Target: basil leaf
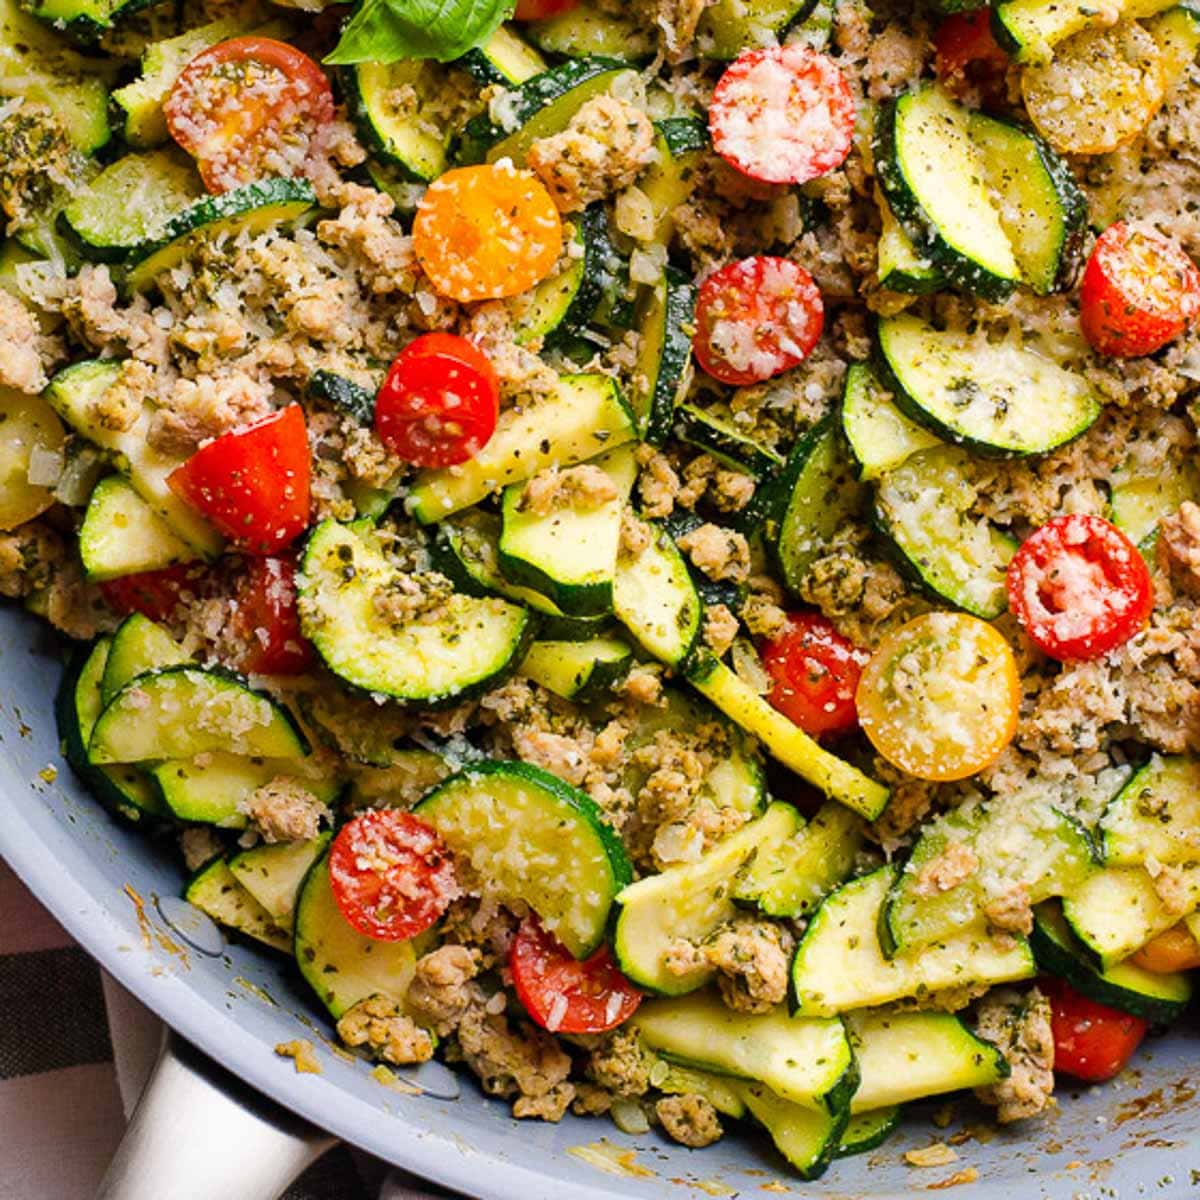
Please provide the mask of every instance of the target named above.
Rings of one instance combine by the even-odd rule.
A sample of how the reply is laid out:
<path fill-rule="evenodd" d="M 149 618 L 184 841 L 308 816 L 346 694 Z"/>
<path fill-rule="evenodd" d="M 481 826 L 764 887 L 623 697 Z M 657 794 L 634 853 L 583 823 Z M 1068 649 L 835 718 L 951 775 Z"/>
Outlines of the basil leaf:
<path fill-rule="evenodd" d="M 513 10 L 515 0 L 364 0 L 343 30 L 338 44 L 324 60 L 327 64 L 344 65 L 362 62 L 388 63 L 411 58 L 432 58 L 443 62 L 453 60 L 486 41 Z"/>

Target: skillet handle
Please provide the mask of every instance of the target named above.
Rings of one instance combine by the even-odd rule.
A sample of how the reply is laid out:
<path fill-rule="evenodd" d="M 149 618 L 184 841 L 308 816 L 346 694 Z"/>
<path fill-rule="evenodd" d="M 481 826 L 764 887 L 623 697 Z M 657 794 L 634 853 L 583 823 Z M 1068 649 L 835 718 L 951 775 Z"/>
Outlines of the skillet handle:
<path fill-rule="evenodd" d="M 249 1088 L 176 1035 L 167 1030 L 155 1069 L 99 1190 L 97 1200 L 269 1200 L 275 1200 L 303 1170 L 333 1146 L 336 1140 Z"/>

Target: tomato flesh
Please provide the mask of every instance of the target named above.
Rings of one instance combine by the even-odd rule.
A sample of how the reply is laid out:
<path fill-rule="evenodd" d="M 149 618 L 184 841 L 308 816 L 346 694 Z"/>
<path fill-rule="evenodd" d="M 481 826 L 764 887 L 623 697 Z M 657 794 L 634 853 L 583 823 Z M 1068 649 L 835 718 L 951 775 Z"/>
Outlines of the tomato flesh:
<path fill-rule="evenodd" d="M 331 844 L 327 868 L 334 897 L 343 916 L 356 930 L 372 940 L 399 941 L 413 937 L 434 925 L 460 893 L 451 855 L 436 830 L 412 814 L 394 808 L 367 811 L 346 822 Z"/>
<path fill-rule="evenodd" d="M 517 0 L 514 15 L 514 19 L 521 21 L 533 21 L 546 19 L 574 9 L 578 4 L 580 0 Z"/>
<path fill-rule="evenodd" d="M 298 611 L 294 560 L 281 557 L 264 557 L 249 560 L 246 572 L 235 594 L 235 615 L 232 622 L 241 650 L 237 668 L 248 674 L 279 675 L 300 675 L 312 666 L 314 658 L 311 646 L 302 636 Z"/>
<path fill-rule="evenodd" d="M 1122 221 L 1108 227 L 1098 239 L 1082 275 L 1080 297 L 1080 320 L 1085 337 L 1098 353 L 1113 357 L 1138 357 L 1154 353 L 1184 333 L 1200 314 L 1200 271 L 1178 242 L 1150 229 L 1132 229 Z"/>
<path fill-rule="evenodd" d="M 1143 628 L 1153 606 L 1153 586 L 1147 565 L 1132 542 L 1110 522 L 1092 515 L 1073 514 L 1052 519 L 1028 537 L 1010 563 L 1006 578 L 1010 607 L 1030 638 L 1050 657 L 1061 660 L 1082 660 L 1096 658 L 1129 640 Z"/>
<path fill-rule="evenodd" d="M 580 1034 L 605 1032 L 621 1024 L 634 1014 L 643 997 L 618 969 L 607 947 L 603 947 L 584 961 L 576 960 L 532 915 L 523 921 L 510 947 L 509 965 L 518 997 L 535 1023 L 551 1032 Z"/>
<path fill-rule="evenodd" d="M 1046 980 L 1040 985 L 1051 1002 L 1056 1071 L 1089 1082 L 1101 1082 L 1112 1078 L 1123 1069 L 1147 1032 L 1148 1023 L 1144 1020 L 1111 1008 L 1081 995 L 1063 980 Z"/>
<path fill-rule="evenodd" d="M 156 622 L 170 622 L 180 615 L 181 608 L 190 600 L 203 593 L 207 580 L 207 567 L 194 563 L 176 565 L 159 570 L 118 577 L 99 584 L 99 589 L 109 607 L 122 616 L 139 613 Z"/>
<path fill-rule="evenodd" d="M 825 617 L 817 613 L 797 612 L 789 614 L 787 628 L 761 646 L 762 663 L 774 683 L 768 698 L 773 707 L 810 735 L 843 733 L 858 725 L 855 695 L 864 665 L 869 655 L 840 634 Z"/>
<path fill-rule="evenodd" d="M 709 125 L 715 151 L 739 172 L 765 183 L 800 184 L 827 174 L 843 165 L 850 152 L 856 117 L 856 105 L 847 78 L 832 59 L 805 45 L 766 47 L 743 51 L 717 82 L 709 112 Z"/>
<path fill-rule="evenodd" d="M 196 54 L 181 72 L 163 106 L 171 138 L 196 159 L 202 179 L 210 192 L 221 193 L 267 176 L 295 176 L 304 174 L 307 164 L 320 147 L 321 135 L 334 118 L 334 103 L 329 81 L 316 63 L 298 49 L 276 39 L 248 36 L 221 42 Z"/>
<path fill-rule="evenodd" d="M 399 457 L 418 467 L 447 467 L 473 459 L 493 435 L 499 414 L 499 380 L 488 358 L 469 340 L 446 332 L 420 335 L 396 357 L 378 394 L 375 413 L 375 430 L 386 446 Z"/>
<path fill-rule="evenodd" d="M 823 299 L 810 273 L 791 260 L 773 256 L 758 256 L 731 263 L 710 275 L 701 286 L 697 299 L 696 324 L 693 346 L 697 360 L 706 373 L 721 382 L 735 386 L 745 386 L 774 377 L 804 361 L 820 339 L 824 323 Z"/>
<path fill-rule="evenodd" d="M 308 526 L 311 465 L 306 423 L 301 406 L 293 404 L 250 425 L 229 431 L 198 450 L 167 478 L 173 491 L 200 512 L 235 545 L 251 554 L 273 554 L 290 543 Z"/>
<path fill-rule="evenodd" d="M 961 98 L 974 88 L 987 100 L 996 100 L 1003 97 L 1005 79 L 1010 62 L 1009 57 L 995 39 L 992 32 L 990 8 L 984 8 L 969 12 L 951 14 L 942 20 L 934 34 L 935 68 L 938 78 L 949 93 Z"/>
<path fill-rule="evenodd" d="M 1159 934 L 1132 956 L 1130 960 L 1132 964 L 1157 974 L 1168 974 L 1200 968 L 1200 947 L 1185 923 L 1181 923 Z"/>

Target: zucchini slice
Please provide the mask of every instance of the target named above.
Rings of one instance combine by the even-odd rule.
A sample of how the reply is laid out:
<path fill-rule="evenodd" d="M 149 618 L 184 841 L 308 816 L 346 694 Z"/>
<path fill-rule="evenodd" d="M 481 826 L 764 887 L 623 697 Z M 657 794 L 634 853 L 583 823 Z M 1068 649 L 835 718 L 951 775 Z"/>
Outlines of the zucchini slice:
<path fill-rule="evenodd" d="M 770 476 L 782 466 L 785 460 L 774 448 L 763 444 L 740 431 L 733 421 L 696 405 L 683 403 L 676 408 L 675 434 L 682 440 L 700 448 L 730 468 L 760 480 Z"/>
<path fill-rule="evenodd" d="M 294 760 L 275 760 L 216 751 L 206 755 L 200 762 L 169 760 L 154 767 L 151 773 L 170 812 L 181 821 L 209 824 L 228 829 L 244 829 L 249 821 L 239 805 L 255 791 L 280 776 L 293 776 L 324 803 L 333 803 L 341 789 L 341 780 L 332 775 L 311 775 Z"/>
<path fill-rule="evenodd" d="M 125 478 L 119 475 L 110 475 L 99 482 L 92 493 L 78 534 L 81 560 L 88 579 L 97 582 L 131 574 L 162 569 L 175 564 L 193 561 L 197 556 L 195 550 L 181 539 Z"/>
<path fill-rule="evenodd" d="M 950 99 L 938 86 L 927 84 L 882 104 L 876 121 L 873 147 L 878 180 L 892 211 L 920 256 L 956 285 L 994 301 L 1007 298 L 1021 281 L 1019 266 L 985 182 L 980 154 L 970 137 L 967 110 Z"/>
<path fill-rule="evenodd" d="M 1179 866 L 1200 862 L 1200 763 L 1189 756 L 1161 756 L 1155 753 L 1109 803 L 1100 822 L 1104 862 L 1116 866 L 1141 866 L 1151 863 Z"/>
<path fill-rule="evenodd" d="M 915 453 L 940 445 L 939 440 L 925 428 L 912 421 L 896 408 L 871 367 L 866 364 L 855 363 L 847 370 L 841 409 L 842 430 L 859 467 L 859 477 L 865 481 L 875 480 L 904 463 Z"/>
<path fill-rule="evenodd" d="M 630 1022 L 648 1046 L 670 1060 L 763 1084 L 782 1098 L 799 1105 L 836 1114 L 844 1113 L 860 1077 L 846 1030 L 840 1019 L 790 1017 L 782 1005 L 762 1015 L 733 1012 L 712 990 L 681 997 L 645 1001 Z"/>
<path fill-rule="evenodd" d="M 174 150 L 164 149 L 142 154 L 127 154 L 107 167 L 65 206 L 58 216 L 59 227 L 67 239 L 86 260 L 108 262 L 122 262 L 131 251 L 159 237 L 170 219 L 206 193 L 190 158 Z"/>
<path fill-rule="evenodd" d="M 1179 881 L 1185 894 L 1182 913 L 1176 905 L 1168 908 L 1159 897 L 1149 872 L 1143 867 L 1107 867 L 1096 871 L 1062 897 L 1063 915 L 1087 958 L 1105 971 L 1122 962 L 1160 933 L 1170 928 L 1200 907 L 1200 865 L 1179 868 Z"/>
<path fill-rule="evenodd" d="M 453 582 L 457 590 L 471 596 L 482 597 L 499 596 L 543 614 L 561 616 L 561 610 L 550 599 L 531 589 L 514 584 L 500 573 L 499 562 L 500 518 L 495 514 L 472 507 L 437 523 L 430 550 L 433 565 Z"/>
<path fill-rule="evenodd" d="M 1152 536 L 1163 518 L 1176 512 L 1185 500 L 1200 500 L 1200 469 L 1190 460 L 1176 462 L 1156 462 L 1145 475 L 1132 467 L 1119 467 L 1111 477 L 1110 501 L 1108 517 L 1140 547 Z"/>
<path fill-rule="evenodd" d="M 135 613 L 124 619 L 111 640 L 100 683 L 100 692 L 103 705 L 107 706 L 130 680 L 147 671 L 193 662 L 186 653 L 164 628 L 141 614 Z"/>
<path fill-rule="evenodd" d="M 601 501 L 569 503 L 545 513 L 529 511 L 525 485 L 515 484 L 505 490 L 502 501 L 502 528 L 498 547 L 500 571 L 510 580 L 548 596 L 565 614 L 588 616 L 611 612 L 623 515 L 638 469 L 631 449 L 624 445 L 592 461 L 611 483 L 613 495 Z"/>
<path fill-rule="evenodd" d="M 1030 943 L 1040 969 L 1065 979 L 1078 992 L 1098 1002 L 1149 1021 L 1157 1026 L 1164 1026 L 1175 1020 L 1190 1002 L 1193 988 L 1190 974 L 1183 972 L 1163 974 L 1148 971 L 1130 962 L 1123 962 L 1102 971 L 1091 961 L 1080 945 L 1062 914 L 1061 906 L 1054 900 L 1038 906 Z"/>
<path fill-rule="evenodd" d="M 630 514 L 627 519 L 635 523 L 641 531 L 645 546 L 634 555 L 623 547 L 619 553 L 612 593 L 613 611 L 646 653 L 672 666 L 679 666 L 690 659 L 699 641 L 703 606 L 686 562 L 667 531 Z"/>
<path fill-rule="evenodd" d="M 690 197 L 697 172 L 710 146 L 707 124 L 704 120 L 694 117 L 675 117 L 656 122 L 655 159 L 639 177 L 638 186 L 649 199 L 654 217 L 654 233 L 651 242 L 666 247 L 670 242 L 675 228 L 674 211 Z"/>
<path fill-rule="evenodd" d="M 879 321 L 877 332 L 881 380 L 892 389 L 895 401 L 908 415 L 948 441 L 958 442 L 984 455 L 1015 456 L 1047 453 L 1082 435 L 1100 415 L 1101 405 L 1085 379 L 1040 354 L 1008 343 L 990 344 L 971 336 L 949 331 L 938 331 L 914 316 L 906 314 Z"/>
<path fill-rule="evenodd" d="M 519 668 L 519 673 L 565 699 L 583 701 L 602 697 L 625 678 L 633 662 L 632 651 L 626 642 L 612 638 L 603 637 L 580 641 L 534 641 Z"/>
<path fill-rule="evenodd" d="M 1054 46 L 1075 34 L 1093 26 L 1108 25 L 1123 18 L 1140 18 L 1149 17 L 1173 6 L 1176 0 L 1116 0 L 1100 8 L 1086 3 L 1062 3 L 1058 0 L 1003 0 L 992 8 L 991 23 L 994 36 L 1003 48 L 1023 63 L 1038 63 L 1047 61 L 1052 57 Z"/>
<path fill-rule="evenodd" d="M 791 1010 L 813 1016 L 833 1016 L 850 1010 L 875 1007 L 904 999 L 927 1000 L 942 991 L 969 985 L 989 985 L 1030 978 L 1037 972 L 1033 956 L 1024 939 L 992 940 L 983 929 L 957 931 L 913 954 L 888 960 L 881 951 L 877 931 L 883 907 L 896 878 L 898 868 L 887 866 L 844 885 L 825 900 L 811 920 L 792 960 L 790 983 Z"/>
<path fill-rule="evenodd" d="M 974 112 L 969 116 L 969 134 L 980 155 L 988 188 L 997 196 L 1000 221 L 1010 241 L 1024 282 L 1041 296 L 1068 289 L 1077 272 L 1088 221 L 1088 203 L 1067 165 L 1038 133 L 1009 121 Z"/>
<path fill-rule="evenodd" d="M 791 27 L 804 21 L 816 6 L 818 0 L 716 0 L 703 11 L 697 31 L 697 46 L 705 57 L 723 60 L 734 59 L 745 49 L 776 44 Z"/>
<path fill-rule="evenodd" d="M 1007 804 L 965 803 L 925 824 L 907 863 L 890 888 L 879 922 L 880 939 L 887 956 L 907 955 L 986 922 L 986 910 L 991 900 L 1018 889 L 1031 905 L 1056 895 L 1070 894 L 1093 874 L 1095 863 L 1090 837 L 1076 819 L 1037 798 L 1019 803 L 1006 796 Z M 956 885 L 929 895 L 927 872 L 936 870 L 948 851 L 957 846 L 965 847 L 977 865 Z"/>
<path fill-rule="evenodd" d="M 387 766 L 356 765 L 352 770 L 351 779 L 344 807 L 350 811 L 366 808 L 397 806 L 397 797 L 420 795 L 431 790 L 454 772 L 445 758 L 434 752 L 413 747 L 390 748 Z"/>
<path fill-rule="evenodd" d="M 740 1085 L 737 1081 L 711 1073 L 684 1066 L 660 1058 L 661 1068 L 665 1068 L 665 1075 L 657 1085 L 658 1089 L 667 1094 L 697 1094 L 708 1100 L 718 1112 L 739 1120 L 746 1116 L 746 1106 L 739 1092 Z"/>
<path fill-rule="evenodd" d="M 403 1003 L 414 973 L 416 955 L 410 941 L 384 942 L 368 939 L 348 923 L 338 907 L 329 880 L 327 849 L 312 864 L 303 880 L 295 905 L 293 949 L 300 972 L 335 1020 L 362 1000 L 380 994 L 398 1003 Z"/>
<path fill-rule="evenodd" d="M 141 762 L 168 759 L 187 759 L 224 750 L 234 754 L 272 758 L 297 758 L 308 754 L 308 743 L 288 712 L 266 694 L 254 690 L 232 672 L 181 665 L 143 673 L 126 685 L 102 712 L 92 732 L 88 749 L 93 764 Z"/>
<path fill-rule="evenodd" d="M 152 4 L 154 0 L 42 0 L 30 9 L 33 15 L 73 41 L 83 46 L 90 46 L 97 42 L 117 24 Z"/>
<path fill-rule="evenodd" d="M 476 883 L 499 899 L 526 903 L 575 957 L 584 959 L 602 942 L 613 900 L 632 878 L 632 867 L 619 837 L 591 797 L 545 771 L 520 762 L 482 762 L 446 780 L 413 809 L 438 831 L 462 865 L 469 864 Z"/>
<path fill-rule="evenodd" d="M 333 834 L 327 832 L 307 841 L 257 846 L 234 855 L 228 862 L 229 869 L 242 885 L 263 907 L 279 927 L 291 932 L 294 925 L 294 916 L 299 890 L 312 864 L 322 855 Z"/>
<path fill-rule="evenodd" d="M 501 25 L 484 44 L 469 51 L 457 60 L 457 64 L 465 69 L 481 84 L 519 85 L 548 69 L 548 64 L 539 52 L 509 25 Z M 524 32 L 530 32 L 529 26 L 524 26 Z"/>
<path fill-rule="evenodd" d="M 765 533 L 776 554 L 785 585 L 798 594 L 813 562 L 819 557 L 837 531 L 845 526 L 861 509 L 866 494 L 855 477 L 854 465 L 836 421 L 826 418 L 799 440 L 781 472 L 772 482 L 763 501 L 766 514 Z"/>
<path fill-rule="evenodd" d="M 690 381 L 693 321 L 697 290 L 691 279 L 675 268 L 668 265 L 656 284 L 643 291 L 635 312 L 635 325 L 641 335 L 632 386 L 631 403 L 642 439 L 659 446 L 670 435 L 676 408 Z"/>
<path fill-rule="evenodd" d="M 306 393 L 312 398 L 326 402 L 363 427 L 373 426 L 377 389 L 366 388 L 354 380 L 326 369 L 319 369 L 309 376 L 306 386 Z"/>
<path fill-rule="evenodd" d="M 776 802 L 760 817 L 726 838 L 696 862 L 675 866 L 627 886 L 616 898 L 616 915 L 612 950 L 623 973 L 639 987 L 661 995 L 679 996 L 700 988 L 716 973 L 714 968 L 700 967 L 685 973 L 674 973 L 665 965 L 669 950 L 680 939 L 699 943 L 737 913 L 731 896 L 738 873 L 759 853 L 769 851 L 792 835 L 801 821 L 793 807 Z"/>
<path fill-rule="evenodd" d="M 402 175 L 411 180 L 429 182 L 444 172 L 448 162 L 449 135 L 443 122 L 431 114 L 436 111 L 433 102 L 438 88 L 444 86 L 443 68 L 437 63 L 421 59 L 404 59 L 393 63 L 363 62 L 340 69 L 349 108 L 359 135 L 368 150 L 382 160 L 400 169 Z"/>
<path fill-rule="evenodd" d="M 835 1113 L 794 1103 L 777 1095 L 763 1084 L 732 1082 L 732 1086 L 756 1123 L 767 1132 L 779 1153 L 802 1179 L 811 1180 L 822 1175 L 833 1158 L 840 1155 L 844 1137 L 852 1119 L 847 1110 Z"/>
<path fill-rule="evenodd" d="M 496 682 L 519 663 L 534 629 L 529 611 L 497 598 L 483 599 L 452 593 L 436 613 L 394 624 L 381 617 L 374 601 L 398 576 L 368 533 L 327 519 L 312 532 L 304 556 L 300 600 L 302 629 L 330 670 L 346 682 L 371 693 L 427 706 L 450 703 Z"/>
<path fill-rule="evenodd" d="M 87 749 L 93 727 L 103 708 L 100 684 L 111 643 L 109 638 L 101 638 L 88 647 L 80 647 L 74 652 L 60 682 L 55 707 L 57 732 L 68 764 L 107 808 L 133 822 L 152 820 L 165 816 L 167 811 L 152 781 L 136 768 L 124 765 L 97 767 L 92 765 Z"/>
<path fill-rule="evenodd" d="M 842 1135 L 836 1157 L 843 1158 L 867 1152 L 880 1146 L 890 1137 L 902 1120 L 903 1110 L 898 1104 L 852 1115 Z"/>
<path fill-rule="evenodd" d="M 862 1079 L 850 1105 L 853 1113 L 873 1112 L 889 1106 L 955 1091 L 990 1085 L 1010 1076 L 1010 1066 L 1000 1049 L 971 1031 L 957 1016 L 948 1013 L 891 1011 L 887 1009 L 845 1017 Z"/>
<path fill-rule="evenodd" d="M 858 855 L 864 844 L 864 823 L 858 815 L 836 802 L 827 801 L 811 819 L 780 844 L 762 849 L 739 877 L 734 894 L 736 900 L 752 904 L 767 916 L 795 919 L 807 915 L 835 888 L 851 875 Z"/>
<path fill-rule="evenodd" d="M 274 922 L 271 915 L 238 880 L 231 872 L 224 859 L 218 856 L 199 869 L 186 884 L 183 894 L 185 899 L 220 924 L 284 953 L 291 952 L 292 942 L 290 934 Z"/>
<path fill-rule="evenodd" d="M 106 391 L 116 383 L 121 373 L 121 363 L 110 359 L 76 363 L 55 375 L 44 394 L 56 413 L 78 433 L 111 456 L 115 465 L 156 513 L 185 541 L 206 558 L 214 558 L 221 552 L 222 540 L 212 526 L 171 490 L 166 478 L 184 460 L 151 448 L 146 438 L 155 409 L 147 400 L 134 428 L 121 432 L 103 427 L 95 417 L 97 403 Z"/>
<path fill-rule="evenodd" d="M 873 519 L 907 574 L 935 596 L 985 620 L 993 620 L 1007 609 L 1006 569 L 1017 547 L 1015 542 L 983 518 L 969 515 L 978 495 L 969 475 L 969 456 L 954 446 L 940 446 L 914 454 L 878 481 Z"/>
<path fill-rule="evenodd" d="M 597 373 L 561 376 L 557 394 L 553 399 L 503 410 L 491 439 L 471 461 L 460 466 L 422 471 L 410 491 L 409 506 L 412 515 L 421 523 L 431 523 L 472 505 L 505 486 L 524 481 L 547 467 L 575 465 L 635 438 L 635 421 L 614 379 Z"/>
<path fill-rule="evenodd" d="M 932 293 L 946 288 L 946 279 L 930 260 L 919 252 L 895 216 L 881 191 L 876 188 L 876 197 L 881 219 L 881 231 L 877 249 L 877 278 L 882 288 L 901 293 L 920 295 Z"/>
<path fill-rule="evenodd" d="M 202 244 L 246 234 L 257 235 L 277 226 L 291 224 L 309 212 L 317 202 L 311 184 L 301 179 L 271 178 L 261 180 L 218 195 L 204 197 L 167 220 L 158 238 L 147 240 L 130 251 L 124 285 L 129 292 L 136 292 L 151 287 L 158 276 L 182 263 Z"/>
<path fill-rule="evenodd" d="M 766 700 L 721 662 L 707 655 L 687 673 L 689 682 L 727 716 L 760 741 L 775 758 L 828 796 L 870 820 L 876 819 L 886 807 L 890 794 L 886 787 L 828 751 L 768 704 Z"/>
<path fill-rule="evenodd" d="M 576 59 L 596 55 L 633 62 L 652 57 L 655 51 L 654 33 L 632 15 L 604 11 L 586 2 L 543 20 L 533 22 L 525 26 L 525 31 L 532 42 L 545 53 Z"/>
<path fill-rule="evenodd" d="M 587 101 L 608 91 L 619 76 L 629 70 L 628 63 L 599 56 L 565 62 L 533 77 L 511 91 L 503 100 L 503 121 L 495 121 L 488 110 L 469 120 L 461 132 L 455 160 L 462 165 L 507 158 L 520 167 L 533 141 L 561 132 Z"/>

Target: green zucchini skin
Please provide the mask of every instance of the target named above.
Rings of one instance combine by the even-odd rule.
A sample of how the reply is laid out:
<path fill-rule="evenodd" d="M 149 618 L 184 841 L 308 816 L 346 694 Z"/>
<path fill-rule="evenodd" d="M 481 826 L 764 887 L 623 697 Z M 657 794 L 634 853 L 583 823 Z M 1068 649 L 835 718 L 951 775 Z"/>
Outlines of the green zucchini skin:
<path fill-rule="evenodd" d="M 768 478 L 782 466 L 785 460 L 773 449 L 740 432 L 734 425 L 696 405 L 684 403 L 677 408 L 675 415 L 675 434 L 682 440 L 701 448 L 727 466 L 761 480 Z"/>
<path fill-rule="evenodd" d="M 637 305 L 635 323 L 642 333 L 635 386 L 631 393 L 631 402 L 638 420 L 643 439 L 653 445 L 662 445 L 671 434 L 677 404 L 683 392 L 692 353 L 691 331 L 698 291 L 691 279 L 676 268 L 668 266 L 659 281 L 644 292 Z"/>
<path fill-rule="evenodd" d="M 448 159 L 447 136 L 437 136 L 385 109 L 389 92 L 401 81 L 419 92 L 429 81 L 423 77 L 423 63 L 413 60 L 403 60 L 387 66 L 377 63 L 363 63 L 339 69 L 339 77 L 358 134 L 369 151 L 397 171 L 401 177 L 409 181 L 430 182 L 445 170 Z"/>
<path fill-rule="evenodd" d="M 376 393 L 365 388 L 353 380 L 329 370 L 320 369 L 312 373 L 307 382 L 306 389 L 309 396 L 328 403 L 366 429 L 373 425 L 376 399 Z"/>

